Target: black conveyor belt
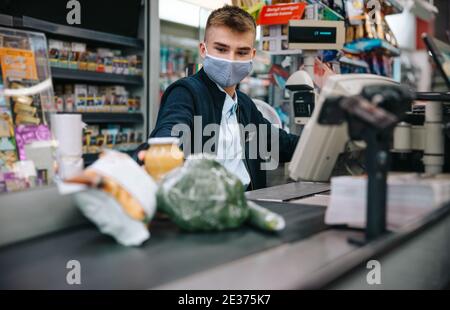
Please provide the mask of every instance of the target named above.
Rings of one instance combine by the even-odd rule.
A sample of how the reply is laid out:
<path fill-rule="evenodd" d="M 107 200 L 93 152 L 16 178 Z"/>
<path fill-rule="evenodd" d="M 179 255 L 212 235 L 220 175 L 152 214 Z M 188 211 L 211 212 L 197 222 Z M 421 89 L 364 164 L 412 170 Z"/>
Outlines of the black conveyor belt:
<path fill-rule="evenodd" d="M 128 248 L 119 245 L 109 237 L 101 234 L 95 227 L 87 226 L 54 234 L 5 247 L 0 249 L 0 289 L 143 289 L 155 287 L 186 276 L 289 242 L 299 240 L 326 229 L 324 222 L 325 208 L 321 207 L 281 203 L 259 202 L 257 203 L 283 215 L 287 225 L 285 231 L 277 235 L 265 233 L 246 226 L 238 230 L 216 233 L 190 233 L 180 232 L 171 222 L 155 222 L 151 230 L 152 237 L 142 246 L 137 248 Z M 66 276 L 69 271 L 66 267 L 68 260 L 78 260 L 81 265 L 81 285 L 67 285 Z"/>

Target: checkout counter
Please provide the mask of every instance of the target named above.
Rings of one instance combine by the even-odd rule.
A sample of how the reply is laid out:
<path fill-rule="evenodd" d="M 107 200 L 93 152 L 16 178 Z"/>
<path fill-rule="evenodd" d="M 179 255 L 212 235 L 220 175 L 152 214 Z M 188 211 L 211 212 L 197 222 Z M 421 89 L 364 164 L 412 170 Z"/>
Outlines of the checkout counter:
<path fill-rule="evenodd" d="M 119 245 L 111 238 L 101 233 L 83 218 L 69 197 L 59 195 L 57 189 L 53 187 L 22 193 L 14 193 L 2 197 L 0 224 L 0 289 L 231 289 L 315 289 L 319 288 L 346 289 L 441 289 L 450 283 L 450 205 L 437 209 L 419 221 L 411 224 L 394 233 L 390 233 L 363 246 L 356 246 L 348 242 L 349 237 L 360 236 L 364 232 L 340 227 L 329 227 L 324 224 L 325 206 L 316 201 L 326 201 L 328 185 L 320 183 L 293 183 L 248 193 L 248 198 L 258 200 L 259 204 L 284 216 L 286 220 L 286 228 L 282 233 L 274 235 L 258 231 L 245 226 L 237 230 L 218 233 L 183 233 L 170 222 L 162 220 L 152 221 L 151 238 L 140 247 L 130 248 Z M 72 260 L 78 260 L 81 265 L 81 285 L 70 285 L 66 283 L 67 263 Z M 369 285 L 366 280 L 369 270 L 366 263 L 374 259 L 380 261 L 382 285 Z M 284 195 L 284 201 L 267 201 L 267 196 L 274 192 Z M 289 197 L 295 191 L 297 198 Z"/>
<path fill-rule="evenodd" d="M 291 183 L 247 193 L 247 198 L 283 216 L 286 222 L 285 230 L 276 234 L 259 231 L 246 226 L 236 230 L 214 233 L 185 233 L 168 220 L 154 219 L 150 228 L 151 238 L 139 247 L 124 247 L 115 242 L 112 238 L 102 234 L 82 216 L 70 196 L 60 196 L 56 186 L 1 196 L 0 215 L 0 289 L 261 289 L 445 289 L 450 282 L 450 204 L 437 208 L 414 222 L 410 222 L 394 232 L 384 233 L 361 246 L 348 241 L 363 236 L 365 231 L 325 225 L 325 213 L 329 199 L 330 185 L 320 179 L 329 180 L 334 166 L 348 139 L 344 125 L 332 126 L 319 126 L 321 114 L 320 107 L 332 93 L 359 93 L 365 84 L 386 84 L 385 89 L 394 82 L 380 77 L 348 75 L 330 78 L 332 87 L 323 92 L 310 122 L 306 125 L 290 166 L 290 176 L 296 179 L 316 181 Z M 66 280 L 72 259 L 81 264 L 81 285 L 69 285 Z M 371 285 L 367 279 L 374 259 L 381 264 L 381 284 Z M 376 183 L 374 189 L 381 190 L 383 183 Z M 374 154 L 385 151 L 379 148 Z"/>

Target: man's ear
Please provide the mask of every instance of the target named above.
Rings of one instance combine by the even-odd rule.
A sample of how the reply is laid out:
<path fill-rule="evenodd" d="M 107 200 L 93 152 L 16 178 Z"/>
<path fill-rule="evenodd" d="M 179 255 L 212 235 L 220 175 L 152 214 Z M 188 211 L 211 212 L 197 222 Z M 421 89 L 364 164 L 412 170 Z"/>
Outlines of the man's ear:
<path fill-rule="evenodd" d="M 206 58 L 206 47 L 205 49 L 206 43 L 204 42 L 200 42 L 199 45 L 199 50 L 201 58 Z"/>
<path fill-rule="evenodd" d="M 254 47 L 252 50 L 252 59 L 254 59 L 256 55 L 256 50 Z"/>

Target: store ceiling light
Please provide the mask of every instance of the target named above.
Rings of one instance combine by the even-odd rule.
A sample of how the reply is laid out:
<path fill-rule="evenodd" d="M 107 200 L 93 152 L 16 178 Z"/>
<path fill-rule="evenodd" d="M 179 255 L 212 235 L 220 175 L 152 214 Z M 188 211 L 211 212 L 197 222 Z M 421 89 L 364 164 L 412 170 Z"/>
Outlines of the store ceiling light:
<path fill-rule="evenodd" d="M 206 9 L 213 10 L 221 7 L 226 4 L 230 4 L 231 6 L 231 0 L 185 0 L 183 1 L 188 2 L 194 4 L 198 6 Z"/>
<path fill-rule="evenodd" d="M 193 27 L 200 27 L 200 20 L 204 18 L 204 13 L 206 10 L 208 14 L 213 10 L 217 8 L 221 7 L 225 4 L 231 4 L 231 0 L 165 0 L 159 2 L 159 15 L 160 19 L 176 23 L 187 25 Z"/>

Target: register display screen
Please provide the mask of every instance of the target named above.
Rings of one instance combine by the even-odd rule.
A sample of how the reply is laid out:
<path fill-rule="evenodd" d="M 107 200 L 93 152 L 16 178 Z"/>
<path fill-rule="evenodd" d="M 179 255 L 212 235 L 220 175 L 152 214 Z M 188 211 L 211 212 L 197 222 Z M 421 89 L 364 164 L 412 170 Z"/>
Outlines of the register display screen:
<path fill-rule="evenodd" d="M 432 39 L 434 44 L 437 49 L 435 52 L 436 56 L 436 59 L 445 78 L 447 83 L 449 83 L 450 79 L 450 45 L 436 39 Z"/>
<path fill-rule="evenodd" d="M 336 43 L 336 33 L 337 29 L 334 27 L 305 27 L 289 27 L 289 42 L 292 43 L 329 43 L 333 44 Z"/>

